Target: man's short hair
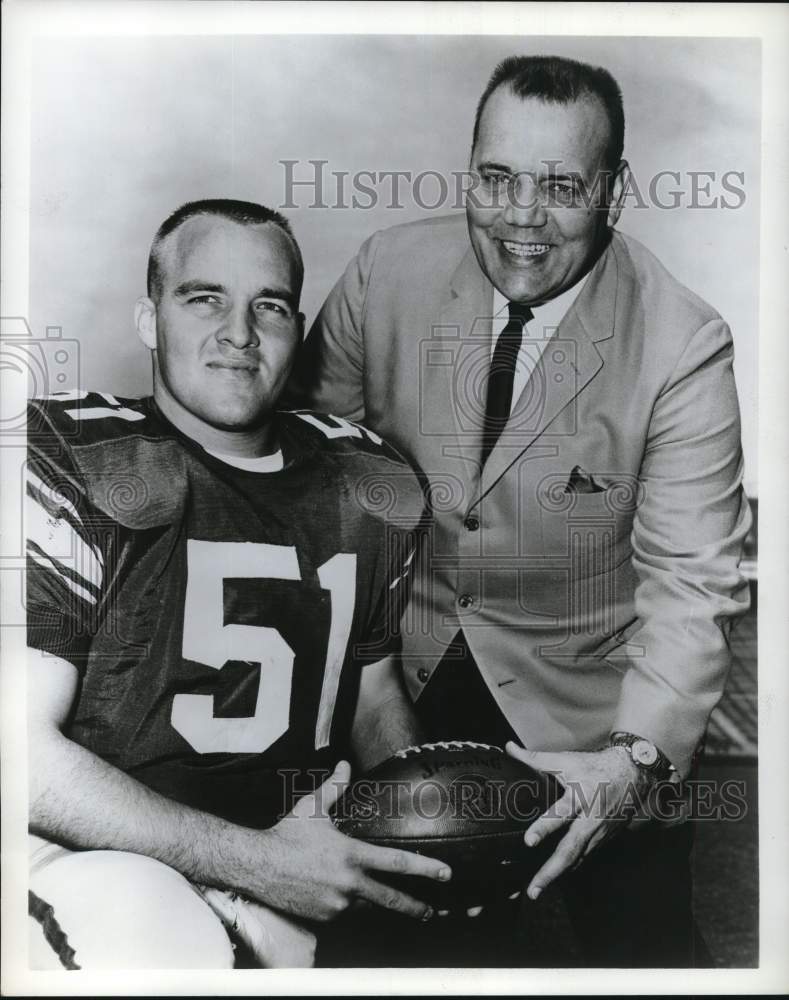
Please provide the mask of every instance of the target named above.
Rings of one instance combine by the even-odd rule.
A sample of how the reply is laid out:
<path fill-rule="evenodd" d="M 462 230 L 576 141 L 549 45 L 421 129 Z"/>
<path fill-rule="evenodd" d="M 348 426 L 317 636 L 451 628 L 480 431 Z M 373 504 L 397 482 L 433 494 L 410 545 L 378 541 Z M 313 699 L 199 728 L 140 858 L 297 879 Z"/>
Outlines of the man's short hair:
<path fill-rule="evenodd" d="M 231 220 L 243 225 L 254 225 L 270 223 L 283 231 L 289 238 L 293 246 L 299 270 L 300 284 L 303 279 L 303 262 L 301 252 L 288 220 L 281 213 L 260 204 L 232 199 L 205 199 L 184 204 L 175 211 L 161 224 L 154 238 L 148 258 L 147 281 L 147 295 L 157 302 L 162 294 L 162 280 L 161 247 L 165 239 L 189 219 L 202 215 L 212 215 Z"/>
<path fill-rule="evenodd" d="M 534 97 L 549 103 L 569 104 L 585 96 L 596 96 L 604 105 L 610 124 L 610 136 L 606 153 L 606 165 L 613 172 L 620 162 L 624 145 L 624 115 L 621 91 L 615 79 L 607 70 L 577 61 L 557 56 L 511 56 L 498 63 L 478 103 L 475 119 L 472 148 L 476 145 L 482 113 L 491 94 L 500 86 L 507 85 L 516 96 L 522 99 Z"/>

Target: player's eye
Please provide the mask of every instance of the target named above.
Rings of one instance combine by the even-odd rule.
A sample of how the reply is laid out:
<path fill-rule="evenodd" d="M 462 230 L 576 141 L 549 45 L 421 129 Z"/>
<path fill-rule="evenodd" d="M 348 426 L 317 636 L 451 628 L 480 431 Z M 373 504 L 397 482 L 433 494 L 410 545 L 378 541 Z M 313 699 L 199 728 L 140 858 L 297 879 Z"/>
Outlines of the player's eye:
<path fill-rule="evenodd" d="M 272 314 L 277 317 L 284 318 L 290 318 L 293 314 L 292 310 L 285 302 L 274 300 L 261 300 L 256 303 L 255 309 L 258 313 L 267 314 Z"/>
<path fill-rule="evenodd" d="M 219 304 L 219 298 L 215 295 L 209 294 L 192 296 L 187 300 L 189 304 L 198 305 L 215 305 Z"/>

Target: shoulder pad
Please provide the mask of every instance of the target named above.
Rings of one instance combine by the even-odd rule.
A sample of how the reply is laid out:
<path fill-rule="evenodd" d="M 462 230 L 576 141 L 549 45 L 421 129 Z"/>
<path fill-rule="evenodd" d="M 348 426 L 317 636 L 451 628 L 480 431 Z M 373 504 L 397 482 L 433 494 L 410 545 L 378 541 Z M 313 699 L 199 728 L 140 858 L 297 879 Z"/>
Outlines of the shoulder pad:
<path fill-rule="evenodd" d="M 187 476 L 183 450 L 176 440 L 165 433 L 147 409 L 147 399 L 120 399 L 106 393 L 77 391 L 31 400 L 28 412 L 28 444 L 31 451 L 40 457 L 52 476 L 74 482 L 96 510 L 115 522 L 134 529 L 144 529 L 169 523 L 177 518 L 185 503 Z"/>
<path fill-rule="evenodd" d="M 305 410 L 298 410 L 282 414 L 296 433 L 304 436 L 305 430 L 316 452 L 335 461 L 339 472 L 357 505 L 369 515 L 411 528 L 420 523 L 426 504 L 424 493 L 414 469 L 400 453 L 372 430 L 342 417 Z"/>
<path fill-rule="evenodd" d="M 146 406 L 146 399 L 120 399 L 108 393 L 77 390 L 34 399 L 29 403 L 28 418 L 28 437 L 54 433 L 74 446 L 127 437 L 132 434 L 150 433 L 150 420 Z"/>

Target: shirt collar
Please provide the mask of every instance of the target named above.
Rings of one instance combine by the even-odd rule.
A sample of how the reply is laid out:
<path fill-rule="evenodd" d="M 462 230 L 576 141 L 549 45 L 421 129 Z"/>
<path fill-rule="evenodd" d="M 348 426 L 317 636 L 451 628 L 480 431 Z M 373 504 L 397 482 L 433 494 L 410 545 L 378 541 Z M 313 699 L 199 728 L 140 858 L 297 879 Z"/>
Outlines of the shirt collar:
<path fill-rule="evenodd" d="M 581 280 L 558 296 L 538 306 L 532 307 L 533 314 L 540 328 L 544 330 L 553 330 L 559 326 L 585 285 L 588 276 L 588 272 Z M 508 309 L 509 301 L 494 285 L 493 292 L 493 313 L 496 318 L 500 316 L 508 318 Z"/>

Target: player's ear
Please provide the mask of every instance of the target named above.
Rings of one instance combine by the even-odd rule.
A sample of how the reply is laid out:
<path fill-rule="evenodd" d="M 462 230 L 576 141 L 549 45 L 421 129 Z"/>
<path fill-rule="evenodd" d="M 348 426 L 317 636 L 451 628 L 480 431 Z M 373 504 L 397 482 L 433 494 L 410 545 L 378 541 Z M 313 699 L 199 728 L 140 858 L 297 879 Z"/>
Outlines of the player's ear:
<path fill-rule="evenodd" d="M 138 335 L 145 346 L 152 350 L 156 350 L 156 306 L 152 299 L 146 296 L 142 296 L 136 301 L 134 313 L 135 324 Z"/>
<path fill-rule="evenodd" d="M 626 160 L 621 160 L 614 174 L 611 189 L 607 218 L 607 227 L 615 227 L 624 206 L 624 199 L 630 183 L 630 168 Z"/>

